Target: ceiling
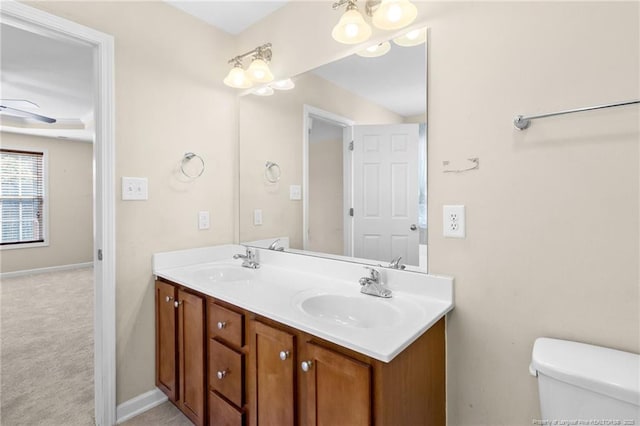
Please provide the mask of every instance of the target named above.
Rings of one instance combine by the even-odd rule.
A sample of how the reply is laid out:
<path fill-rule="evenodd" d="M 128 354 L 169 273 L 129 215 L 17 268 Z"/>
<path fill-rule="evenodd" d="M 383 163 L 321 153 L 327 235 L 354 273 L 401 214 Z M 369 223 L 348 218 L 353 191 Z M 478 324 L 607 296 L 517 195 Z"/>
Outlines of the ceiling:
<path fill-rule="evenodd" d="M 165 2 L 199 19 L 232 35 L 237 35 L 255 23 L 261 20 L 273 12 L 285 5 L 288 1 L 204 1 L 165 0 Z"/>
<path fill-rule="evenodd" d="M 4 100 L 28 100 L 38 106 L 32 106 L 23 102 L 4 102 L 9 106 L 57 119 L 57 123 L 49 125 L 30 119 L 17 118 L 5 113 L 0 114 L 0 129 L 3 131 L 60 137 L 65 138 L 92 141 L 93 136 L 91 128 L 93 120 L 93 51 L 91 47 L 69 41 L 47 37 L 7 25 L 3 23 L 0 27 L 1 36 L 0 49 L 0 98 Z"/>

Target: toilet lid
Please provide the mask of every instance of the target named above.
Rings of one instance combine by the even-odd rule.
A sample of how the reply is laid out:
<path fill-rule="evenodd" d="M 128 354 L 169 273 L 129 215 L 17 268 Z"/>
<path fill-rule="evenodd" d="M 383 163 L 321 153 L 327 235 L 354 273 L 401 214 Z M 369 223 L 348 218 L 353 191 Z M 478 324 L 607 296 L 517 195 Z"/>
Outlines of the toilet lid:
<path fill-rule="evenodd" d="M 541 373 L 547 376 L 624 401 L 640 406 L 640 355 L 582 343 L 548 338 L 537 338 L 534 344 L 530 369 L 532 373 Z"/>

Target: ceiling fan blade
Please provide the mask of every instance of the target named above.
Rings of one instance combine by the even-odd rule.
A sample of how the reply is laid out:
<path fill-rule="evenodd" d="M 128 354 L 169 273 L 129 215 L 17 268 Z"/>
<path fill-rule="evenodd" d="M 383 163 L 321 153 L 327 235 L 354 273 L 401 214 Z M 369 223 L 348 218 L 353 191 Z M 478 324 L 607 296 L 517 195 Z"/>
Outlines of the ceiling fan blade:
<path fill-rule="evenodd" d="M 54 123 L 58 120 L 30 112 L 5 106 L 6 105 L 0 105 L 0 112 L 5 112 L 11 115 L 27 118 L 32 118 L 39 121 L 47 123 Z"/>

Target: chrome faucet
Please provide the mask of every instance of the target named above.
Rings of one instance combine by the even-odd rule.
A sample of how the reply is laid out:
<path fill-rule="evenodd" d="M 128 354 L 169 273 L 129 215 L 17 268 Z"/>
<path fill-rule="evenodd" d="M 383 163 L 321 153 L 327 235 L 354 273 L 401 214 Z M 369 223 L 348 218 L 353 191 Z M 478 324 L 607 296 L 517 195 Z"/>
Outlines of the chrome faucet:
<path fill-rule="evenodd" d="M 400 256 L 393 258 L 388 267 L 394 269 L 404 270 L 406 267 L 405 265 L 400 263 L 400 260 L 403 258 Z"/>
<path fill-rule="evenodd" d="M 259 269 L 260 265 L 257 260 L 257 255 L 255 249 L 246 246 L 246 254 L 236 254 L 232 257 L 235 259 L 244 259 L 241 266 L 244 267 L 254 269 Z"/>
<path fill-rule="evenodd" d="M 372 267 L 365 267 L 365 269 L 368 269 L 370 274 L 368 277 L 364 277 L 360 278 L 359 282 L 361 286 L 361 293 L 385 298 L 392 298 L 392 291 L 385 287 L 380 278 L 380 272 Z"/>
<path fill-rule="evenodd" d="M 279 246 L 278 244 L 280 240 L 279 238 L 278 238 L 269 245 L 268 249 L 271 250 L 280 251 L 284 251 L 284 247 L 283 246 Z"/>

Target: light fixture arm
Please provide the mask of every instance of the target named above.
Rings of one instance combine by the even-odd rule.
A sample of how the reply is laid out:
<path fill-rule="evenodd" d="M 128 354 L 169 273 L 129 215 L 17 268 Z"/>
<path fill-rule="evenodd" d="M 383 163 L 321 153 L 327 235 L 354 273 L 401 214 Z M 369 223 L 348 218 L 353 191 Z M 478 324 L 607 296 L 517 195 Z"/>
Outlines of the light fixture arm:
<path fill-rule="evenodd" d="M 368 16 L 371 17 L 381 4 L 381 0 L 367 0 L 365 6 L 365 11 Z M 356 2 L 358 0 L 340 0 L 332 4 L 332 9 L 336 10 L 343 6 L 347 3 L 347 10 L 353 9 L 357 9 Z"/>
<path fill-rule="evenodd" d="M 272 44 L 270 43 L 265 43 L 265 44 L 257 47 L 250 51 L 232 58 L 227 63 L 232 63 L 236 65 L 241 63 L 243 59 L 247 57 L 252 55 L 256 57 L 264 60 L 268 62 L 272 59 L 272 54 L 271 50 Z"/>

